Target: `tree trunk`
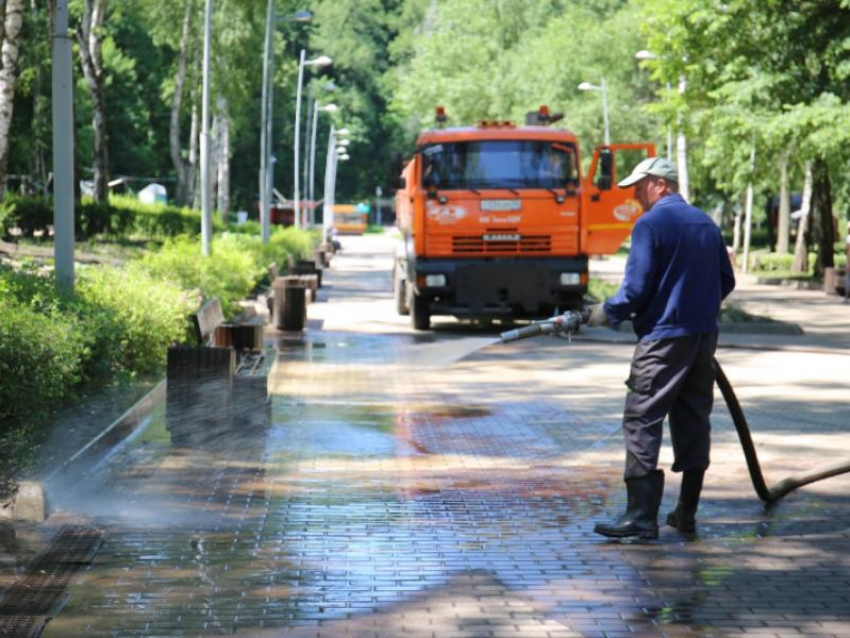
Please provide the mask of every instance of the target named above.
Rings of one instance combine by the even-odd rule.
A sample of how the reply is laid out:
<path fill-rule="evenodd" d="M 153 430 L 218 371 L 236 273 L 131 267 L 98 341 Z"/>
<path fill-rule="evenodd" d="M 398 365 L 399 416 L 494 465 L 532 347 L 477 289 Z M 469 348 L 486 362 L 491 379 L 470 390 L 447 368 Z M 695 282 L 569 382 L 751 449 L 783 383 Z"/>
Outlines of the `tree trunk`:
<path fill-rule="evenodd" d="M 212 117 L 212 124 L 210 129 L 209 142 L 210 153 L 209 162 L 209 176 L 210 204 L 212 207 L 217 198 L 216 195 L 218 187 L 218 171 L 217 169 L 219 161 L 219 144 L 220 114 L 216 111 Z"/>
<path fill-rule="evenodd" d="M 105 99 L 106 74 L 103 65 L 101 49 L 102 43 L 100 31 L 104 23 L 108 0 L 85 0 L 83 19 L 77 33 L 82 69 L 91 95 L 93 112 L 93 137 L 94 143 L 93 156 L 93 197 L 96 202 L 106 202 L 108 197 L 108 151 L 107 118 Z"/>
<path fill-rule="evenodd" d="M 741 243 L 742 210 L 740 204 L 736 204 L 734 207 L 733 232 L 733 238 L 732 247 L 736 254 L 739 251 Z"/>
<path fill-rule="evenodd" d="M 2 19 L 3 29 L 1 54 L 2 60 L 2 69 L 0 69 L 0 198 L 4 194 L 6 170 L 10 146 L 10 134 L 17 74 L 18 42 L 22 24 L 22 0 L 5 0 Z"/>
<path fill-rule="evenodd" d="M 190 204 L 188 194 L 191 189 L 189 185 L 191 178 L 191 166 L 183 159 L 180 129 L 180 115 L 183 97 L 183 92 L 186 76 L 186 64 L 190 40 L 190 32 L 191 18 L 195 3 L 191 0 L 187 0 L 183 23 L 178 62 L 171 113 L 169 133 L 169 141 L 171 158 L 174 165 L 177 181 L 175 197 L 179 206 Z"/>
<path fill-rule="evenodd" d="M 827 163 L 822 157 L 814 161 L 813 174 L 812 208 L 815 214 L 813 227 L 814 233 L 814 240 L 818 247 L 817 259 L 814 273 L 822 277 L 826 268 L 834 267 L 834 256 L 835 228 L 834 224 L 831 191 L 831 185 Z"/>
<path fill-rule="evenodd" d="M 777 239 L 776 252 L 784 254 L 789 251 L 790 233 L 790 193 L 788 187 L 788 156 L 783 156 L 780 161 L 780 185 L 779 204 L 777 224 Z"/>
<path fill-rule="evenodd" d="M 805 171 L 805 180 L 801 206 L 801 213 L 798 223 L 793 262 L 792 265 L 792 272 L 799 273 L 804 273 L 808 271 L 808 252 L 807 237 L 812 195 L 812 162 L 807 161 Z"/>
<path fill-rule="evenodd" d="M 225 221 L 229 213 L 230 201 L 229 197 L 230 181 L 229 157 L 230 153 L 230 132 L 227 99 L 220 94 L 217 101 L 217 127 L 216 131 L 217 167 L 217 182 L 218 186 L 217 201 L 217 210 Z"/>
<path fill-rule="evenodd" d="M 187 200 L 193 208 L 200 209 L 200 190 L 198 183 L 199 178 L 198 165 L 198 152 L 200 121 L 199 108 L 200 87 L 198 80 L 200 76 L 200 64 L 201 58 L 196 40 L 195 46 L 193 84 L 190 131 L 189 150 L 190 189 L 187 195 Z"/>

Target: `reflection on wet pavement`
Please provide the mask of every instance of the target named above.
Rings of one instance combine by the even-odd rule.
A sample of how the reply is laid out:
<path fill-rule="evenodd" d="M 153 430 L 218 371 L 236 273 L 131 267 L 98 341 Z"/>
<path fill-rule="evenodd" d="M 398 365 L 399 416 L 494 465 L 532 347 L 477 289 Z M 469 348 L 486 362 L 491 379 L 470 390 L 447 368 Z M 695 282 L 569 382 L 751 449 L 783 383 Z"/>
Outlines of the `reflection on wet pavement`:
<path fill-rule="evenodd" d="M 269 422 L 258 425 L 250 414 L 221 410 L 220 389 L 207 389 L 217 413 L 182 414 L 178 423 L 161 417 L 95 471 L 70 481 L 56 496 L 59 508 L 103 526 L 105 543 L 92 568 L 74 580 L 67 606 L 48 626 L 44 636 L 348 636 L 474 636 L 726 635 L 787 627 L 808 635 L 843 635 L 835 627 L 847 621 L 850 563 L 834 559 L 847 541 L 846 498 L 799 498 L 765 514 L 754 499 L 735 496 L 707 499 L 701 511 L 700 539 L 690 543 L 667 528 L 658 543 L 623 545 L 602 541 L 591 532 L 594 520 L 623 508 L 619 470 L 620 440 L 610 426 L 591 416 L 592 410 L 524 385 L 524 371 L 482 358 L 464 365 L 456 355 L 481 346 L 473 338 L 417 343 L 409 336 L 323 332 L 280 340 L 278 364 L 270 375 L 271 405 Z"/>

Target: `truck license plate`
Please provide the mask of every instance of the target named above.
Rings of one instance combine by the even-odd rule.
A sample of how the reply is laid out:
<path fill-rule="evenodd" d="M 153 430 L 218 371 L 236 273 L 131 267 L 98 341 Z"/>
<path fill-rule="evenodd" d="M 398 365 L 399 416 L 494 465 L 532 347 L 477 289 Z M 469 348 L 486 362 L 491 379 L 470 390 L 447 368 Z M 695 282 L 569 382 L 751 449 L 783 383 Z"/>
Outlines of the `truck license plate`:
<path fill-rule="evenodd" d="M 482 236 L 483 241 L 500 242 L 507 242 L 509 241 L 516 242 L 520 241 L 521 236 L 519 234 L 497 233 L 493 233 L 489 234 L 485 234 Z"/>
<path fill-rule="evenodd" d="M 513 199 L 509 200 L 481 200 L 480 205 L 482 211 L 514 211 L 521 210 L 521 201 L 517 199 Z"/>

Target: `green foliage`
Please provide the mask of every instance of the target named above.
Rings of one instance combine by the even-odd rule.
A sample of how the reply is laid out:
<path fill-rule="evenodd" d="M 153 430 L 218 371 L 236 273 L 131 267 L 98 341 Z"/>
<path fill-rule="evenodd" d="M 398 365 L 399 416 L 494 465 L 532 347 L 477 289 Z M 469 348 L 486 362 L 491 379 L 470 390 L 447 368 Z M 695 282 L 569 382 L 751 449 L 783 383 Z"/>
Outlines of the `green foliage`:
<path fill-rule="evenodd" d="M 784 275 L 792 272 L 793 255 L 780 253 L 759 253 L 752 256 L 752 269 L 754 272 L 769 273 L 781 273 Z M 812 274 L 817 257 L 817 254 L 813 252 L 808 254 L 808 274 Z M 836 267 L 842 267 L 846 262 L 846 255 L 840 254 L 836 254 L 834 260 Z"/>
<path fill-rule="evenodd" d="M 264 258 L 267 264 L 274 262 L 280 268 L 287 263 L 287 256 L 291 255 L 296 259 L 302 259 L 311 255 L 314 249 L 321 240 L 321 232 L 300 230 L 290 227 L 285 228 L 275 227 L 270 237 L 269 242 L 264 249 Z"/>
<path fill-rule="evenodd" d="M 762 253 L 754 256 L 752 265 L 752 269 L 757 272 L 790 272 L 793 261 L 793 255 L 781 253 Z M 808 269 L 810 273 L 816 260 L 816 253 L 810 253 L 808 256 Z"/>
<path fill-rule="evenodd" d="M 186 341 L 187 331 L 186 316 L 197 308 L 197 300 L 174 284 L 154 278 L 142 268 L 131 265 L 123 268 L 97 267 L 81 268 L 76 288 L 76 297 L 70 308 L 76 317 L 80 328 L 87 336 L 87 355 L 84 361 L 86 377 L 102 379 L 117 375 L 132 375 L 150 373 L 161 369 L 164 364 L 168 344 Z"/>
<path fill-rule="evenodd" d="M 58 312 L 42 314 L 26 304 L 0 292 L 0 305 L 4 306 L 0 318 L 0 421 L 4 429 L 13 427 L 25 420 L 41 417 L 67 395 L 81 378 L 81 365 L 85 350 L 84 338 L 69 321 L 64 320 Z"/>
<path fill-rule="evenodd" d="M 112 195 L 108 204 L 97 203 L 86 197 L 75 206 L 75 236 L 82 240 L 99 235 L 118 237 L 130 236 L 147 239 L 161 239 L 180 235 L 199 236 L 201 223 L 199 211 L 161 203 L 145 204 L 132 197 Z M 37 231 L 47 232 L 53 224 L 53 204 L 51 199 L 7 195 L 0 204 L 0 235 L 7 235 L 10 229 L 16 227 L 20 229 L 24 237 L 31 237 Z M 220 232 L 225 225 L 214 216 L 213 229 Z"/>
<path fill-rule="evenodd" d="M 141 267 L 156 278 L 172 282 L 184 290 L 192 291 L 199 302 L 219 296 L 225 316 L 232 317 L 239 311 L 238 301 L 246 298 L 260 280 L 266 276 L 269 264 L 274 261 L 279 267 L 287 262 L 287 255 L 300 256 L 309 255 L 318 241 L 317 234 L 293 228 L 276 228 L 266 246 L 262 245 L 260 237 L 243 234 L 226 233 L 215 238 L 211 245 L 212 257 L 203 257 L 198 241 L 183 237 L 167 241 L 159 251 L 147 255 L 140 260 Z"/>
<path fill-rule="evenodd" d="M 37 198 L 23 197 L 7 194 L 0 203 L 0 235 L 6 236 L 10 229 L 15 227 L 19 228 L 24 236 L 32 237 L 35 231 L 46 231 L 53 222 L 53 214 L 52 205 L 45 198 Z"/>
<path fill-rule="evenodd" d="M 588 284 L 588 295 L 597 302 L 602 302 L 615 294 L 619 287 L 618 283 L 611 282 L 597 278 L 591 277 Z"/>

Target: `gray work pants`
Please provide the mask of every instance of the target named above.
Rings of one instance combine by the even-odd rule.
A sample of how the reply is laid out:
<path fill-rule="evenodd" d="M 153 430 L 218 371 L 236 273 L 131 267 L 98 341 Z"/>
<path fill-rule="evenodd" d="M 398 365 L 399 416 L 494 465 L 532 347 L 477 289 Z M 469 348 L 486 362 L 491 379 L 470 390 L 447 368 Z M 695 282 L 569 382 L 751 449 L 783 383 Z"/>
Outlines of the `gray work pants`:
<path fill-rule="evenodd" d="M 710 425 L 709 418 L 713 405 L 713 389 L 716 373 L 713 359 L 717 343 L 717 333 L 711 333 L 666 339 L 642 341 L 636 346 L 631 366 L 623 419 L 623 429 L 626 445 L 625 479 L 643 476 L 656 469 L 661 445 L 664 419 L 668 416 L 674 456 L 673 472 L 708 468 L 710 447 Z"/>

